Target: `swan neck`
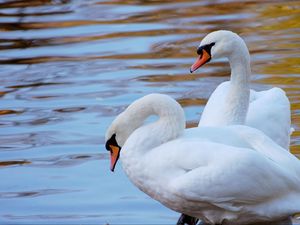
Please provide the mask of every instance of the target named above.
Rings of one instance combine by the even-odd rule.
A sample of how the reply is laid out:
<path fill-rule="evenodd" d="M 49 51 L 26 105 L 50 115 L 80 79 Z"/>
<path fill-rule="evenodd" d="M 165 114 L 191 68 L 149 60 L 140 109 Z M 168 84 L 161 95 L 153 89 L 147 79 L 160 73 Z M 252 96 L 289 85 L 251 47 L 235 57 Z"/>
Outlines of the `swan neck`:
<path fill-rule="evenodd" d="M 227 125 L 232 124 L 244 124 L 246 119 L 247 114 L 249 105 L 250 90 L 249 83 L 249 78 L 251 73 L 250 64 L 250 56 L 247 48 L 244 43 L 240 43 L 237 48 L 233 51 L 229 58 L 229 61 L 231 69 L 230 87 L 226 98 L 225 115 L 227 119 Z"/>
<path fill-rule="evenodd" d="M 136 126 L 133 131 L 129 136 L 122 148 L 120 157 L 122 164 L 124 170 L 128 176 L 138 187 L 143 188 L 148 179 L 147 180 L 148 173 L 144 172 L 145 168 L 144 167 L 145 163 L 150 163 L 144 161 L 146 155 L 150 154 L 151 150 L 165 143 L 181 136 L 185 128 L 185 119 L 183 110 L 179 104 L 175 100 L 163 95 L 156 95 L 153 98 L 145 97 L 131 105 L 127 110 L 129 114 L 125 118 L 129 120 L 133 120 Z M 143 124 L 150 115 L 157 115 L 158 119 L 154 122 L 146 124 Z"/>
<path fill-rule="evenodd" d="M 141 152 L 148 151 L 153 148 L 166 142 L 176 138 L 181 135 L 185 127 L 185 119 L 183 110 L 179 104 L 174 100 L 164 95 L 152 94 L 145 97 L 128 107 L 129 114 L 127 120 L 133 121 L 134 125 L 133 132 L 129 134 L 128 138 L 125 143 L 126 150 L 131 150 L 135 152 Z M 146 119 L 153 114 L 159 118 L 155 122 L 144 124 Z"/>
<path fill-rule="evenodd" d="M 249 78 L 251 73 L 250 62 L 250 57 L 249 52 L 246 46 L 241 45 L 239 48 L 235 49 L 229 57 L 228 57 L 231 69 L 231 78 L 230 80 L 233 85 L 241 86 L 245 87 L 249 86 Z"/>

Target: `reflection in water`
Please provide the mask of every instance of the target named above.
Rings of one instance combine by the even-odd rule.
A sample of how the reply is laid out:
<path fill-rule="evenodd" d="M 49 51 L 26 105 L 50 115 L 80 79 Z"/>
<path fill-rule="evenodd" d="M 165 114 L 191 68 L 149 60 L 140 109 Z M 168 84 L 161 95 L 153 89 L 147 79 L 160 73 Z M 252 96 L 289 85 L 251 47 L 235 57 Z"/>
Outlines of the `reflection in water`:
<path fill-rule="evenodd" d="M 46 195 L 52 195 L 61 194 L 65 193 L 74 192 L 74 190 L 60 190 L 50 189 L 46 189 L 44 190 L 40 190 L 28 192 L 3 192 L 0 194 L 0 198 L 15 198 L 32 197 L 36 197 Z"/>
<path fill-rule="evenodd" d="M 185 109 L 188 127 L 196 126 L 204 106 L 210 94 L 218 84 L 228 79 L 230 69 L 226 61 L 218 61 L 202 68 L 199 74 L 190 75 L 188 69 L 194 61 L 196 47 L 205 34 L 217 29 L 228 29 L 239 33 L 246 41 L 251 51 L 253 88 L 260 90 L 268 88 L 273 85 L 284 88 L 292 104 L 292 120 L 295 131 L 292 136 L 291 151 L 300 157 L 300 108 L 299 27 L 300 4 L 296 1 L 249 1 L 169 0 L 94 0 L 90 1 L 60 0 L 15 0 L 0 2 L 0 62 L 1 66 L 0 107 L 0 177 L 3 182 L 0 186 L 0 221 L 4 223 L 95 223 L 99 224 L 114 223 L 173 224 L 178 215 L 166 209 L 136 190 L 128 181 L 119 167 L 114 175 L 109 173 L 108 156 L 103 146 L 104 133 L 111 120 L 135 99 L 149 93 L 156 92 L 164 93 L 176 98 Z"/>
<path fill-rule="evenodd" d="M 16 160 L 14 161 L 3 161 L 1 162 L 0 160 L 0 167 L 9 166 L 15 166 L 27 164 L 30 164 L 31 162 L 27 160 Z"/>

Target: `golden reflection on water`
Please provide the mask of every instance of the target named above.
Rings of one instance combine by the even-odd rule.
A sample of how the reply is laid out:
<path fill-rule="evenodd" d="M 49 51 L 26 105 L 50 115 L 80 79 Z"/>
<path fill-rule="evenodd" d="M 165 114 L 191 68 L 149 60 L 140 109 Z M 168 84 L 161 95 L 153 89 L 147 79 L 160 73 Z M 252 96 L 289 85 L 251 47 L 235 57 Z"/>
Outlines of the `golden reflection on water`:
<path fill-rule="evenodd" d="M 282 37 L 273 38 L 278 42 L 268 41 L 268 48 L 274 49 L 274 55 L 278 53 L 278 57 L 262 67 L 260 73 L 266 74 L 271 76 L 259 80 L 259 82 L 276 86 L 281 86 L 286 92 L 291 102 L 292 118 L 292 122 L 296 129 L 292 136 L 292 141 L 291 151 L 296 154 L 300 154 L 299 132 L 300 122 L 300 115 L 299 111 L 300 107 L 300 80 L 299 76 L 300 72 L 300 66 L 299 50 L 300 46 L 299 37 L 299 31 L 300 11 L 299 2 L 289 2 L 289 4 L 280 3 L 275 5 L 269 5 L 262 10 L 261 11 L 261 17 L 272 21 L 266 25 L 262 26 L 263 29 L 274 34 L 279 32 L 287 35 L 292 34 L 296 34 L 296 36 L 286 39 Z M 295 144 L 294 140 L 298 140 Z M 273 19 L 277 17 L 277 20 Z"/>
<path fill-rule="evenodd" d="M 103 144 L 104 132 L 110 121 L 135 99 L 152 92 L 166 93 L 177 99 L 186 111 L 188 127 L 196 127 L 203 108 L 212 92 L 218 84 L 229 79 L 230 69 L 227 62 L 223 60 L 211 63 L 202 68 L 197 74 L 189 75 L 189 68 L 196 58 L 196 48 L 205 34 L 218 29 L 227 29 L 239 33 L 245 40 L 250 50 L 252 63 L 252 84 L 254 89 L 262 90 L 275 86 L 283 88 L 291 101 L 292 123 L 295 129 L 291 141 L 291 151 L 300 157 L 300 44 L 299 39 L 300 1 L 253 1 L 181 0 L 177 1 L 165 0 L 110 0 L 100 1 L 44 0 L 26 1 L 0 1 L 0 75 L 1 79 L 0 92 L 0 179 L 7 181 L 0 190 L 0 200 L 9 199 L 11 207 L 0 210 L 0 218 L 9 223 L 23 222 L 35 220 L 44 221 L 90 222 L 100 224 L 109 221 L 116 223 L 143 223 L 145 218 L 144 205 L 151 208 L 152 214 L 147 216 L 147 223 L 172 223 L 177 215 L 165 216 L 171 213 L 158 206 L 141 196 L 127 184 L 122 183 L 124 191 L 118 189 L 114 192 L 118 194 L 117 199 L 109 198 L 108 193 L 116 186 L 111 186 L 111 177 L 107 170 L 108 160 Z M 32 204 L 35 200 L 36 207 L 24 212 L 22 208 Z M 141 210 L 133 218 L 132 213 L 137 208 Z M 117 180 L 124 177 L 117 173 Z M 70 208 L 73 212 L 66 212 L 66 208 Z M 59 202 L 66 198 L 67 202 Z"/>

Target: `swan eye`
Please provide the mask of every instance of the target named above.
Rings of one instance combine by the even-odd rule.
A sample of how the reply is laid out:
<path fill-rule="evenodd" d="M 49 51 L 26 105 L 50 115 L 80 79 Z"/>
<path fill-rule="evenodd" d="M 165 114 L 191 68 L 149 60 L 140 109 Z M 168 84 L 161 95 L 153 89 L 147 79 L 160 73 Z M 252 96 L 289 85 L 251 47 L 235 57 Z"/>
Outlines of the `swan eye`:
<path fill-rule="evenodd" d="M 109 140 L 108 139 L 105 145 L 105 146 L 107 150 L 107 151 L 111 151 L 111 146 L 115 146 L 121 148 L 118 144 L 116 140 L 116 134 L 113 134 Z"/>
<path fill-rule="evenodd" d="M 211 49 L 215 44 L 215 42 L 212 42 L 212 43 L 205 45 L 201 46 L 197 49 L 197 53 L 198 55 L 202 55 L 203 54 L 203 50 L 205 50 L 210 56 L 211 54 Z"/>

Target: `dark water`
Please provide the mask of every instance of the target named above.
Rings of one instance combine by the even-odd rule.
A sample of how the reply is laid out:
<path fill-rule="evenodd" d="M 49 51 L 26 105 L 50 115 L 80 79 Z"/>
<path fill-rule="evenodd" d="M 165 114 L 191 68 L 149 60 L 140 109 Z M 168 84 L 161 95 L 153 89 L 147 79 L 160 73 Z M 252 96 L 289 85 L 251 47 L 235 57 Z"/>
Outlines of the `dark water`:
<path fill-rule="evenodd" d="M 14 1 L 0 1 L 0 181 L 0 224 L 57 224 L 61 223 L 78 224 L 125 224 L 173 224 L 178 215 L 155 202 L 136 189 L 127 179 L 119 165 L 114 174 L 110 173 L 108 155 L 104 148 L 104 132 L 114 117 L 135 99 L 153 92 L 165 93 L 177 99 L 184 107 L 189 126 L 195 126 L 209 95 L 220 82 L 228 79 L 229 67 L 225 61 L 219 61 L 203 67 L 197 75 L 189 75 L 189 67 L 194 62 L 196 46 L 206 33 L 220 29 L 228 29 L 239 33 L 246 41 L 251 53 L 254 89 L 263 89 L 278 85 L 286 91 L 292 104 L 292 123 L 297 132 L 293 133 L 291 151 L 300 156 L 300 70 L 299 65 L 300 1 L 246 1 L 242 2 L 225 0 L 215 1 L 181 0 L 177 1 L 163 0 L 51 0 Z"/>

